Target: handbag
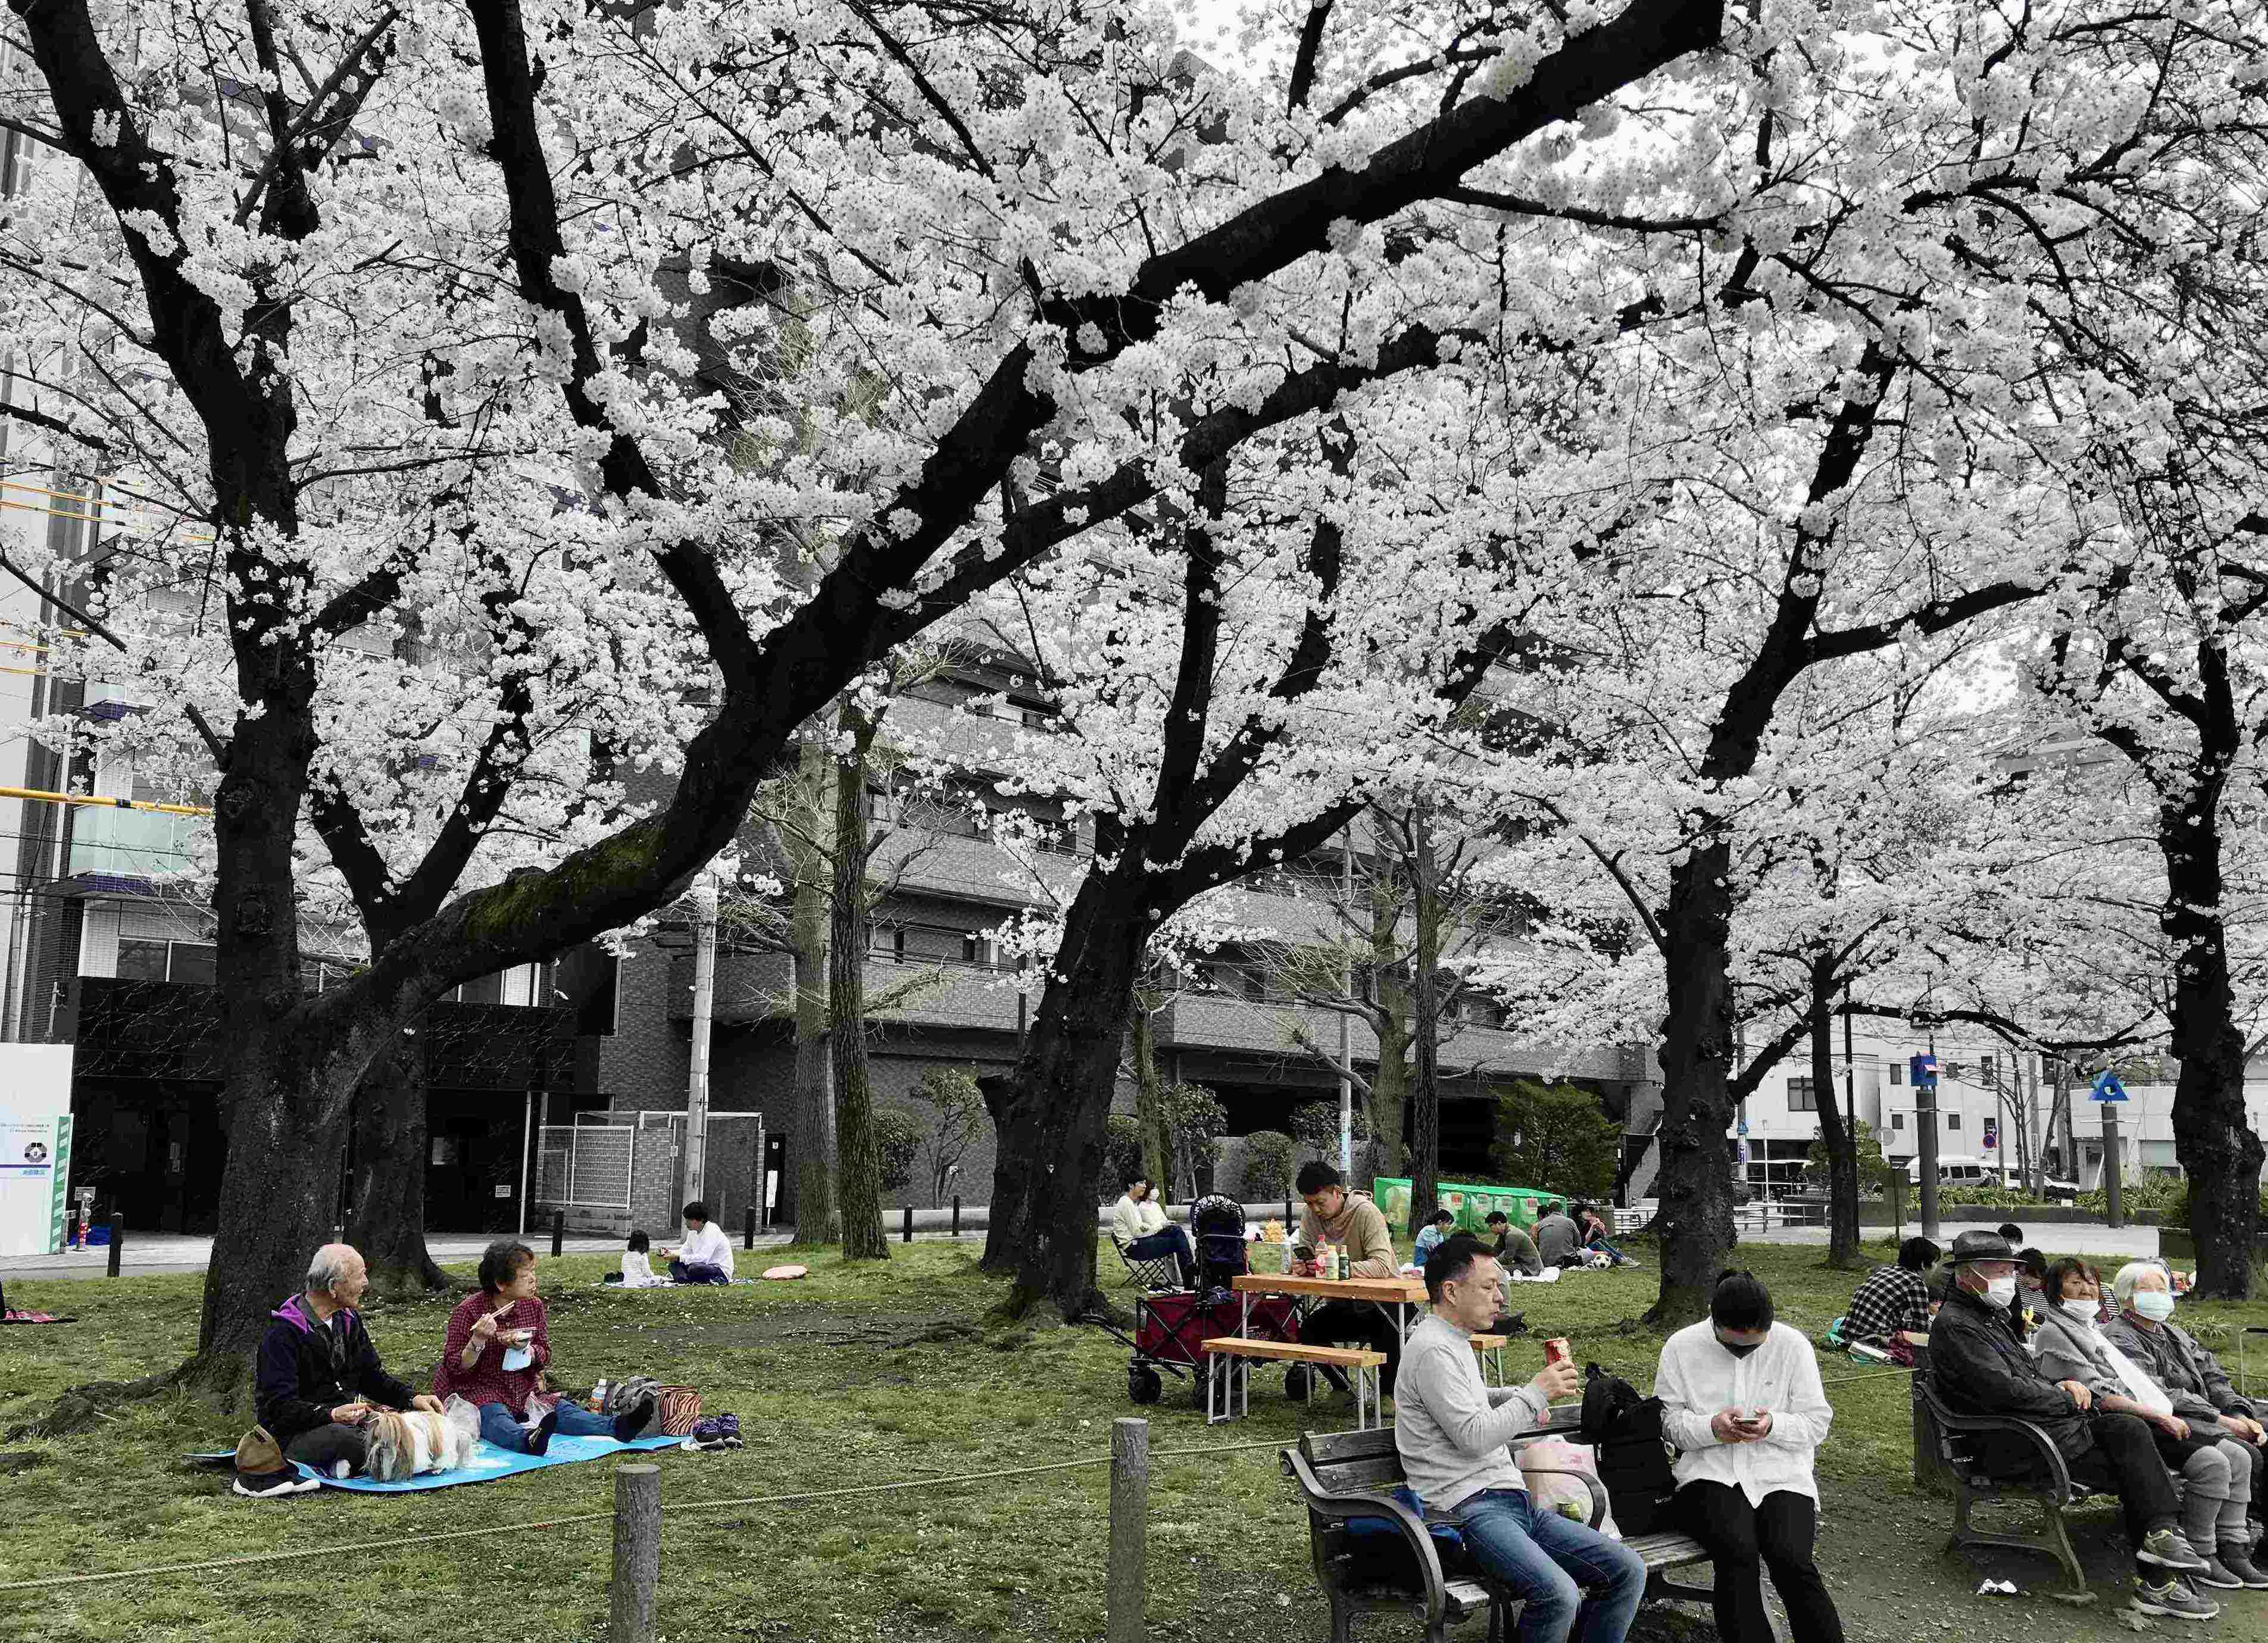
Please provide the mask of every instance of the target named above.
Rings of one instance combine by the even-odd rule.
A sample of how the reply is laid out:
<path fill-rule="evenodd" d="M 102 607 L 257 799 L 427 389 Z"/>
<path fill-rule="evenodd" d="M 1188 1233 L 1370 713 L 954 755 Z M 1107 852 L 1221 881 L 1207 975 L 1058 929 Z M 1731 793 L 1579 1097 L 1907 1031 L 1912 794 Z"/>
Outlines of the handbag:
<path fill-rule="evenodd" d="M 696 1388 L 681 1385 L 666 1385 L 659 1389 L 659 1430 L 666 1435 L 682 1437 L 691 1433 L 700 1418 L 702 1404 L 701 1395 Z"/>
<path fill-rule="evenodd" d="M 1668 1527 L 1675 1483 L 1663 1427 L 1663 1407 L 1659 1397 L 1641 1397 L 1628 1382 L 1592 1363 L 1587 1365 L 1579 1438 L 1593 1446 L 1598 1475 L 1608 1492 L 1612 1515 L 1624 1537 L 1642 1536 Z"/>

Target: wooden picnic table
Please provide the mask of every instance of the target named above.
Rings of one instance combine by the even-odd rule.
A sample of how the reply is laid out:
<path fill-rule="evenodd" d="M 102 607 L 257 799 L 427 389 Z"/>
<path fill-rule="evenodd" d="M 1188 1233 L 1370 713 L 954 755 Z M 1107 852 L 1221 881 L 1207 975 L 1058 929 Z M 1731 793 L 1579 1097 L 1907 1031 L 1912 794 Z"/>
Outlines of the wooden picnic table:
<path fill-rule="evenodd" d="M 1303 1315 L 1323 1302 L 1342 1300 L 1372 1304 L 1393 1318 L 1398 1338 L 1406 1341 L 1412 1323 L 1410 1308 L 1427 1303 L 1428 1296 L 1424 1279 L 1415 1277 L 1355 1278 L 1341 1280 L 1277 1274 L 1249 1273 L 1232 1278 L 1232 1288 L 1242 1297 L 1244 1318 L 1240 1324 L 1239 1335 L 1248 1334 L 1251 1296 L 1273 1294 L 1292 1296 L 1300 1306 Z"/>

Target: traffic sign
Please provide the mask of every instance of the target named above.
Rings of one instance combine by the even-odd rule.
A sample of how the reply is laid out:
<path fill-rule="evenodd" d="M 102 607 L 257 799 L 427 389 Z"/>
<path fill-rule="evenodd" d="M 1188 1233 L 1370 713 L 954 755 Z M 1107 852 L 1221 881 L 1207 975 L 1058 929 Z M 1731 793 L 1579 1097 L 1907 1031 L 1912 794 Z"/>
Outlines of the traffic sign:
<path fill-rule="evenodd" d="M 2124 1102 L 2129 1099 L 2122 1082 L 2112 1072 L 2106 1070 L 2098 1073 L 2093 1080 L 2091 1099 L 2098 1102 Z"/>
<path fill-rule="evenodd" d="M 1743 1138 L 1747 1137 L 1749 1132 L 1749 1124 L 1744 1118 L 1737 1121 L 1736 1125 L 1736 1136 Z"/>
<path fill-rule="evenodd" d="M 1985 1150 L 1994 1150 L 1997 1146 L 1997 1119 L 1988 1116 L 1984 1121 L 1982 1146 Z"/>
<path fill-rule="evenodd" d="M 1911 1082 L 1916 1088 L 1934 1088 L 1939 1081 L 1939 1063 L 1933 1054 L 1924 1052 L 1911 1056 L 1909 1065 Z"/>

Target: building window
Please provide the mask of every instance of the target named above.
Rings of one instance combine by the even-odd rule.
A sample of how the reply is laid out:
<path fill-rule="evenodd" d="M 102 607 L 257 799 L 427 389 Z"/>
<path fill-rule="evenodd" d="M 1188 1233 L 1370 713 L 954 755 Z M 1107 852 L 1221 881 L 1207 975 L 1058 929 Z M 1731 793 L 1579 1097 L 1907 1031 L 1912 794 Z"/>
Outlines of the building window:
<path fill-rule="evenodd" d="M 1949 1132 L 1958 1132 L 1961 1128 L 1961 1115 L 1957 1112 L 1945 1114 L 1945 1126 Z"/>
<path fill-rule="evenodd" d="M 168 941 L 161 939 L 122 937 L 119 943 L 116 977 L 122 980 L 164 981 L 210 986 L 217 983 L 217 950 L 212 944 Z"/>
<path fill-rule="evenodd" d="M 1790 1111 L 1815 1111 L 1818 1109 L 1812 1079 L 1808 1077 L 1791 1077 L 1787 1082 L 1787 1105 Z"/>
<path fill-rule="evenodd" d="M 162 981 L 166 978 L 167 954 L 170 944 L 165 940 L 137 938 L 122 938 L 119 941 L 116 976 L 119 980 Z"/>
<path fill-rule="evenodd" d="M 170 947 L 167 976 L 168 981 L 210 986 L 217 984 L 217 947 L 211 944 L 173 942 Z"/>
<path fill-rule="evenodd" d="M 1901 1087 L 1904 1082 L 1904 1069 L 1901 1063 L 1892 1059 L 1888 1065 L 1889 1070 L 1889 1083 L 1893 1087 Z"/>
<path fill-rule="evenodd" d="M 1891 1116 L 1891 1127 L 1894 1131 L 1903 1131 L 1905 1128 L 1905 1114 L 1899 1112 L 1894 1112 Z"/>

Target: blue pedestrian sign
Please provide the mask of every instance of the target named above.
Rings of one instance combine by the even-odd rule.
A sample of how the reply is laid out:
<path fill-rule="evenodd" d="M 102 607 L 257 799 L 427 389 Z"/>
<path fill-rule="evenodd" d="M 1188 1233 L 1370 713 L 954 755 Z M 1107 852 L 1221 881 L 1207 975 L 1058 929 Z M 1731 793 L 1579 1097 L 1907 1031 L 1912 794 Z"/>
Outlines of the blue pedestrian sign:
<path fill-rule="evenodd" d="M 1748 1136 L 1749 1132 L 1748 1122 L 1744 1118 L 1737 1121 L 1736 1125 L 1736 1136 L 1744 1138 Z"/>
<path fill-rule="evenodd" d="M 2122 1082 L 2112 1072 L 2106 1070 L 2097 1073 L 2093 1081 L 2091 1099 L 2097 1102 L 2124 1102 L 2129 1099 Z"/>
<path fill-rule="evenodd" d="M 1911 1057 L 1909 1065 L 1911 1084 L 1918 1088 L 1934 1088 L 1939 1081 L 1939 1063 L 1933 1053 L 1923 1052 Z"/>

